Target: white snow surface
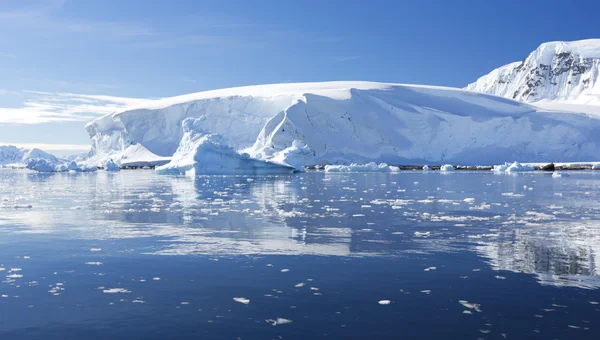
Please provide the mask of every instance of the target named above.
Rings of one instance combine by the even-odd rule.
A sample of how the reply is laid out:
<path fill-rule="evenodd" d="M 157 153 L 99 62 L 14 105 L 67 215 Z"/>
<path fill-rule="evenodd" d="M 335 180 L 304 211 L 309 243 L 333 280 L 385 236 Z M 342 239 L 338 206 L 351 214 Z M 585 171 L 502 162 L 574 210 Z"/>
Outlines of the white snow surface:
<path fill-rule="evenodd" d="M 105 162 L 108 157 L 121 163 L 133 145 L 145 152 L 135 161 L 143 161 L 145 157 L 165 159 L 174 158 L 184 136 L 182 121 L 187 118 L 203 118 L 194 124 L 207 134 L 221 135 L 239 154 L 248 153 L 250 157 L 293 166 L 362 163 L 415 164 L 450 163 L 467 165 L 480 164 L 496 164 L 508 161 L 546 162 L 557 160 L 568 162 L 596 160 L 600 150 L 599 120 L 585 115 L 543 110 L 526 104 L 494 96 L 453 88 L 368 82 L 327 82 L 252 86 L 203 92 L 154 101 L 98 118 L 86 126 L 91 138 L 92 148 L 90 162 Z"/>
<path fill-rule="evenodd" d="M 541 104 L 546 109 L 584 112 L 598 116 L 600 109 L 585 107 L 589 105 L 600 106 L 600 39 L 589 39 L 569 42 L 565 41 L 549 42 L 542 44 L 521 62 L 515 62 L 502 66 L 483 76 L 473 83 L 468 85 L 466 89 L 479 92 L 496 95 L 525 102 Z"/>
<path fill-rule="evenodd" d="M 188 175 L 209 174 L 288 174 L 296 171 L 293 167 L 251 158 L 248 154 L 242 154 L 230 147 L 221 135 L 208 132 L 202 128 L 205 117 L 197 119 L 188 118 L 182 122 L 184 135 L 179 146 L 170 162 L 155 169 L 162 174 L 184 174 Z"/>

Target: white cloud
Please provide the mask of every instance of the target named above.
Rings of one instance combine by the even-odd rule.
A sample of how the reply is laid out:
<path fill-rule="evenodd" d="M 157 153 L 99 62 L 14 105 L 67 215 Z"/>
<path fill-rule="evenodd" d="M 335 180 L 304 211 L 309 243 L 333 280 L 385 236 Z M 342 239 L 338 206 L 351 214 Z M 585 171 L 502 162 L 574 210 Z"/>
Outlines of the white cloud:
<path fill-rule="evenodd" d="M 21 124 L 36 124 L 52 122 L 69 121 L 88 121 L 100 115 L 108 114 L 125 108 L 131 106 L 140 104 L 150 100 L 148 99 L 132 98 L 102 95 L 94 95 L 67 93 L 59 93 L 32 91 L 21 91 L 20 94 L 31 96 L 18 107 L 0 107 L 0 123 Z"/>

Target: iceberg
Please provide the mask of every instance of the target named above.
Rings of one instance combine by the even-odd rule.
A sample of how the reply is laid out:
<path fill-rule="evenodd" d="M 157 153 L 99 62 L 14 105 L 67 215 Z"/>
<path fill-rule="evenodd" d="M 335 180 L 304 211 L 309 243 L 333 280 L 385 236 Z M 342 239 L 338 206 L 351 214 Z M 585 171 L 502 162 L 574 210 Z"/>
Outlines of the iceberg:
<path fill-rule="evenodd" d="M 527 165 L 522 164 L 517 162 L 515 162 L 506 168 L 505 172 L 526 172 L 533 171 L 535 170 L 533 166 Z"/>
<path fill-rule="evenodd" d="M 155 161 L 165 162 L 174 157 L 184 139 L 183 119 L 203 119 L 198 123 L 207 134 L 221 135 L 239 155 L 247 153 L 251 158 L 289 165 L 299 170 L 308 165 L 365 163 L 410 164 L 498 164 L 516 159 L 526 159 L 532 162 L 547 162 L 551 160 L 578 162 L 595 159 L 600 152 L 600 119 L 570 112 L 544 110 L 534 106 L 504 98 L 455 88 L 369 82 L 323 82 L 250 86 L 202 92 L 147 102 L 97 118 L 86 126 L 91 141 L 90 164 L 101 166 L 109 157 L 122 166 L 127 162 L 146 166 Z"/>
<path fill-rule="evenodd" d="M 445 172 L 454 171 L 455 169 L 453 165 L 449 164 L 445 164 L 440 167 L 440 171 Z"/>
<path fill-rule="evenodd" d="M 281 151 L 277 152 L 273 156 L 266 158 L 266 159 L 272 162 L 292 167 L 298 171 L 304 171 L 305 166 L 309 166 L 314 165 L 314 151 L 310 149 L 310 147 L 300 140 L 294 140 L 291 146 Z"/>
<path fill-rule="evenodd" d="M 45 159 L 30 159 L 26 164 L 26 168 L 32 170 L 40 172 L 48 173 L 51 172 L 55 172 L 56 167 L 57 165 Z"/>
<path fill-rule="evenodd" d="M 104 170 L 113 172 L 116 171 L 120 171 L 120 167 L 111 159 L 110 159 L 105 163 L 104 167 Z"/>
<path fill-rule="evenodd" d="M 247 154 L 238 152 L 228 145 L 225 139 L 220 134 L 208 133 L 202 127 L 203 119 L 186 119 L 182 122 L 184 135 L 178 148 L 175 152 L 170 162 L 155 169 L 159 174 L 184 174 L 188 175 L 211 174 L 250 174 L 254 175 L 271 174 L 290 174 L 296 171 L 294 167 L 252 158 Z"/>
<path fill-rule="evenodd" d="M 394 169 L 385 163 L 378 164 L 374 162 L 372 162 L 365 164 L 361 164 L 353 163 L 350 165 L 325 165 L 325 172 L 384 172 L 399 171 L 399 168 L 393 166 Z"/>
<path fill-rule="evenodd" d="M 499 165 L 495 165 L 492 170 L 493 172 L 500 173 L 504 172 L 508 173 L 517 172 L 523 172 L 534 171 L 535 169 L 533 166 L 529 165 L 522 164 L 518 162 L 508 163 L 509 162 Z"/>
<path fill-rule="evenodd" d="M 53 155 L 36 148 L 30 149 L 22 148 L 11 145 L 0 145 L 0 164 L 5 165 L 16 166 L 21 165 L 26 165 L 30 159 L 45 159 L 51 163 L 56 164 L 60 163 L 60 161 L 57 157 Z"/>

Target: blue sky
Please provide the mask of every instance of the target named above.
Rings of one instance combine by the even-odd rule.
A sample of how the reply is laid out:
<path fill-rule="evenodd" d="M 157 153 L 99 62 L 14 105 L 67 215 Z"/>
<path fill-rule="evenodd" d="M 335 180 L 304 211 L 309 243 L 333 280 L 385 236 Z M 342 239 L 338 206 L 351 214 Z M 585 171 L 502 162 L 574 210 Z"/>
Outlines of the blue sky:
<path fill-rule="evenodd" d="M 276 1 L 126 0 L 0 1 L 0 91 L 0 143 L 40 143 L 73 144 L 62 149 L 76 149 L 87 143 L 88 137 L 83 127 L 88 120 L 145 98 L 157 98 L 218 88 L 268 83 L 339 80 L 362 80 L 439 85 L 462 87 L 501 65 L 524 58 L 542 42 L 557 40 L 575 40 L 600 37 L 600 27 L 597 20 L 600 3 L 589 1 L 478 1 L 474 0 L 368 1 Z"/>

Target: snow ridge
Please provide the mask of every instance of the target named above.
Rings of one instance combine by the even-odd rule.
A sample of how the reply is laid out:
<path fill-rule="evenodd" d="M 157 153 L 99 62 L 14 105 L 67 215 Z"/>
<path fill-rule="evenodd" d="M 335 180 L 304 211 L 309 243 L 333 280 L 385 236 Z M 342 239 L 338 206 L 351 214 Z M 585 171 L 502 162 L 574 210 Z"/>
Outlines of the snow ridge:
<path fill-rule="evenodd" d="M 587 104 L 600 105 L 600 81 L 598 80 L 600 71 L 600 38 L 568 42 L 560 41 L 543 43 L 522 62 L 511 63 L 496 69 L 467 86 L 467 90 L 496 95 L 529 103 L 533 103 L 543 100 L 550 101 L 567 102 L 573 104 Z"/>

